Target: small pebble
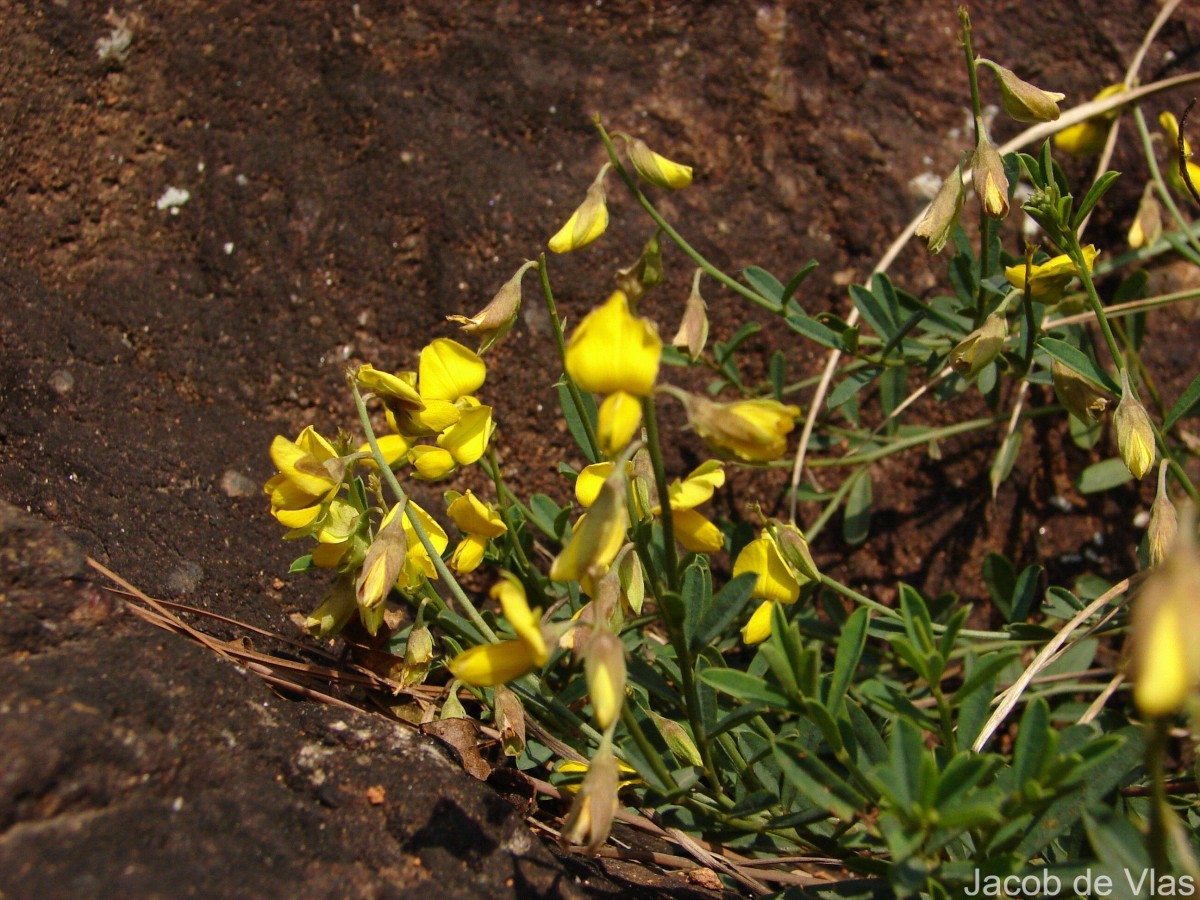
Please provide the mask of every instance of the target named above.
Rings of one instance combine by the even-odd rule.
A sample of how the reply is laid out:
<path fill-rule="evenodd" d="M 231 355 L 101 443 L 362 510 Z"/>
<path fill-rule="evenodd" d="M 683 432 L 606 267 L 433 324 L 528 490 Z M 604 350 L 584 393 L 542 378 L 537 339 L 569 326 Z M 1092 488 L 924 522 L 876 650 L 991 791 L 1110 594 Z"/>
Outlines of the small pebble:
<path fill-rule="evenodd" d="M 250 497 L 258 493 L 260 489 L 258 484 L 247 476 L 233 469 L 229 469 L 224 472 L 220 482 L 221 488 L 226 495 L 232 498 Z"/>
<path fill-rule="evenodd" d="M 74 376 L 70 372 L 65 369 L 57 369 L 49 377 L 47 383 L 51 390 L 60 396 L 64 396 L 71 392 L 75 384 Z"/>

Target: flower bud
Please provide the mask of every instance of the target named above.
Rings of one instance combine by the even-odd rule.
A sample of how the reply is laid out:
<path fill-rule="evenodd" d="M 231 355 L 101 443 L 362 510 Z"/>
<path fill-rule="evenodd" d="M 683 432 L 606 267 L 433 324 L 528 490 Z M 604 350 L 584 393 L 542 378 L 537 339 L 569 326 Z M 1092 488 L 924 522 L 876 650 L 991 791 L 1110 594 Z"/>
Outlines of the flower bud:
<path fill-rule="evenodd" d="M 661 283 L 663 276 L 663 267 L 659 232 L 657 229 L 644 247 L 637 260 L 629 266 L 618 270 L 616 281 L 618 290 L 624 291 L 630 303 L 635 305 L 648 290 Z"/>
<path fill-rule="evenodd" d="M 685 350 L 693 361 L 699 358 L 707 342 L 709 331 L 709 323 L 706 311 L 706 304 L 699 290 L 699 281 L 703 271 L 698 269 L 695 274 L 691 292 L 686 302 L 683 316 L 678 330 L 672 341 L 673 346 Z"/>
<path fill-rule="evenodd" d="M 941 251 L 957 225 L 965 198 L 965 190 L 963 182 L 961 165 L 956 165 L 953 171 L 943 182 L 937 194 L 917 226 L 914 234 L 927 240 L 929 252 L 937 254 Z"/>
<path fill-rule="evenodd" d="M 349 576 L 339 576 L 321 603 L 306 619 L 305 626 L 312 636 L 318 638 L 332 637 L 340 632 L 358 610 L 354 585 Z"/>
<path fill-rule="evenodd" d="M 434 643 L 432 634 L 428 626 L 420 625 L 411 629 L 406 645 L 400 679 L 402 686 L 420 685 L 424 682 L 434 655 Z"/>
<path fill-rule="evenodd" d="M 693 766 L 702 766 L 702 758 L 693 740 L 681 724 L 666 718 L 651 710 L 647 710 L 648 713 L 673 755 L 680 760 Z"/>
<path fill-rule="evenodd" d="M 591 762 L 562 829 L 560 840 L 565 846 L 581 845 L 586 853 L 594 854 L 607 839 L 618 805 L 619 770 L 609 742 L 605 740 Z"/>
<path fill-rule="evenodd" d="M 465 333 L 482 337 L 478 353 L 482 354 L 506 335 L 515 323 L 522 302 L 521 281 L 526 271 L 536 264 L 532 262 L 526 262 L 509 281 L 504 284 L 485 308 L 470 318 L 459 315 L 452 315 L 445 317 L 449 321 L 460 323 Z"/>
<path fill-rule="evenodd" d="M 673 162 L 654 152 L 641 139 L 631 139 L 628 143 L 628 150 L 630 161 L 638 174 L 644 181 L 666 189 L 679 189 L 691 185 L 693 172 L 691 167 Z"/>
<path fill-rule="evenodd" d="M 1140 480 L 1153 465 L 1156 453 L 1155 438 L 1152 424 L 1146 411 L 1130 385 L 1127 370 L 1122 368 L 1122 397 L 1114 413 L 1114 424 L 1116 431 L 1119 453 L 1127 468 L 1134 477 Z"/>
<path fill-rule="evenodd" d="M 1179 710 L 1200 683 L 1200 555 L 1197 551 L 1195 536 L 1195 511 L 1189 508 L 1185 512 L 1175 539 L 1161 564 L 1150 572 L 1135 599 L 1131 618 L 1134 672 L 1134 701 L 1145 716 L 1159 717 L 1169 715 Z"/>
<path fill-rule="evenodd" d="M 1143 192 L 1135 218 L 1128 232 L 1127 240 L 1131 249 L 1138 249 L 1153 244 L 1161 237 L 1163 231 L 1161 206 L 1154 192 L 1154 182 L 1148 182 Z"/>
<path fill-rule="evenodd" d="M 979 59 L 976 65 L 986 65 L 994 71 L 1001 91 L 1003 108 L 1010 117 L 1019 122 L 1025 123 L 1048 122 L 1058 120 L 1060 113 L 1057 103 L 1066 98 L 1063 93 L 1045 91 L 1017 77 L 1012 71 L 989 60 Z"/>
<path fill-rule="evenodd" d="M 377 534 L 366 554 L 356 586 L 357 601 L 361 609 L 368 610 L 381 605 L 401 574 L 406 559 L 408 542 L 403 525 L 404 521 L 403 504 L 395 504 L 385 517 Z M 373 635 L 376 629 L 367 628 Z"/>
<path fill-rule="evenodd" d="M 1109 398 L 1090 381 L 1055 359 L 1051 366 L 1053 388 L 1057 398 L 1070 414 L 1083 423 L 1095 422 L 1101 417 L 1109 402 Z"/>
<path fill-rule="evenodd" d="M 495 688 L 493 704 L 494 706 L 496 727 L 500 734 L 501 745 L 505 756 L 518 757 L 524 751 L 526 740 L 524 709 L 518 697 L 511 689 L 502 685 Z"/>
<path fill-rule="evenodd" d="M 977 146 L 971 157 L 974 190 L 985 214 L 992 218 L 1001 219 L 1007 216 L 1009 209 L 1008 191 L 1009 185 L 1004 170 L 1003 160 L 988 136 L 982 120 L 976 119 L 976 125 L 979 136 Z"/>
<path fill-rule="evenodd" d="M 601 730 L 606 730 L 615 723 L 621 712 L 625 699 L 626 668 L 624 646 L 619 638 L 602 623 L 597 623 L 598 628 L 587 643 L 585 653 L 585 670 L 594 719 Z"/>
<path fill-rule="evenodd" d="M 585 199 L 559 231 L 548 242 L 549 249 L 556 253 L 565 253 L 583 248 L 597 239 L 603 234 L 607 227 L 609 219 L 606 204 L 606 194 L 603 180 L 609 166 L 605 164 L 588 190 Z"/>
<path fill-rule="evenodd" d="M 808 543 L 802 532 L 794 524 L 770 523 L 770 531 L 785 561 L 794 572 L 808 581 L 820 581 L 820 573 L 811 555 Z"/>
<path fill-rule="evenodd" d="M 969 380 L 975 378 L 989 364 L 997 358 L 1008 336 L 1008 323 L 1002 314 L 993 313 L 986 318 L 982 326 L 969 334 L 950 352 L 949 364 L 956 372 Z"/>
<path fill-rule="evenodd" d="M 1158 486 L 1155 500 L 1151 508 L 1150 519 L 1147 530 L 1148 558 L 1150 566 L 1156 566 L 1164 560 L 1168 551 L 1174 545 L 1178 532 L 1178 514 L 1167 492 L 1168 461 L 1164 459 L 1160 464 Z"/>

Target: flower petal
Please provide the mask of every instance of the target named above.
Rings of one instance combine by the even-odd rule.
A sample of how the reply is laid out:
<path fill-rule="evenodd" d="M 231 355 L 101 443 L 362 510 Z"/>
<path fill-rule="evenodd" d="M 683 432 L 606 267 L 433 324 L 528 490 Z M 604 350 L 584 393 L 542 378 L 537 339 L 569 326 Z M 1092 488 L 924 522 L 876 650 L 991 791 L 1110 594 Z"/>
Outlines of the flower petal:
<path fill-rule="evenodd" d="M 448 338 L 438 338 L 423 348 L 420 355 L 418 385 L 422 401 L 440 400 L 452 403 L 465 396 L 472 394 L 482 386 L 486 377 L 486 366 L 478 355 L 466 347 Z"/>
<path fill-rule="evenodd" d="M 652 392 L 661 356 L 662 344 L 655 328 L 648 320 L 632 316 L 625 293 L 616 290 L 605 304 L 589 313 L 575 330 L 566 349 L 566 366 L 568 374 L 585 390 L 605 395 L 623 391 L 638 396 L 647 396 Z"/>

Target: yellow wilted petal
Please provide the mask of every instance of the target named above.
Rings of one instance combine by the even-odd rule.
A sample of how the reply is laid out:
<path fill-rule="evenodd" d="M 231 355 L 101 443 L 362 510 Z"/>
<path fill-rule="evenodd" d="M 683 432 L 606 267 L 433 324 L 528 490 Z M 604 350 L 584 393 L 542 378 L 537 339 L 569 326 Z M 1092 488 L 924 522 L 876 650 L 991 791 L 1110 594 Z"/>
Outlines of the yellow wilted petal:
<path fill-rule="evenodd" d="M 642 407 L 638 398 L 622 390 L 607 396 L 598 409 L 597 435 L 603 452 L 610 457 L 618 455 L 628 445 L 641 424 L 642 418 Z"/>
<path fill-rule="evenodd" d="M 466 347 L 448 338 L 438 338 L 423 348 L 420 355 L 418 385 L 422 401 L 439 400 L 453 403 L 465 396 L 472 394 L 482 386 L 486 377 L 486 366 L 478 355 Z"/>
<path fill-rule="evenodd" d="M 735 561 L 733 571 L 734 576 L 749 572 L 755 573 L 757 578 L 751 593 L 752 597 L 792 604 L 799 598 L 800 584 L 784 560 L 774 540 L 764 531 L 761 537 L 748 543 L 741 551 Z"/>
<path fill-rule="evenodd" d="M 649 396 L 653 389 L 661 359 L 662 344 L 652 322 L 631 315 L 626 295 L 616 290 L 605 303 L 588 314 L 574 331 L 566 349 L 566 368 L 569 375 L 585 390 L 606 395 L 622 391 L 640 397 Z"/>
<path fill-rule="evenodd" d="M 720 529 L 703 515 L 691 509 L 672 509 L 672 519 L 675 537 L 686 550 L 696 553 L 716 553 L 724 547 L 724 537 Z"/>
<path fill-rule="evenodd" d="M 449 662 L 448 666 L 453 676 L 469 684 L 479 687 L 492 687 L 509 682 L 531 671 L 539 666 L 531 647 L 524 640 L 513 640 L 492 644 L 483 644 L 464 651 Z"/>
<path fill-rule="evenodd" d="M 772 634 L 772 614 L 775 602 L 770 600 L 765 600 L 757 607 L 751 617 L 741 630 L 744 643 L 749 644 L 757 644 L 767 639 Z"/>

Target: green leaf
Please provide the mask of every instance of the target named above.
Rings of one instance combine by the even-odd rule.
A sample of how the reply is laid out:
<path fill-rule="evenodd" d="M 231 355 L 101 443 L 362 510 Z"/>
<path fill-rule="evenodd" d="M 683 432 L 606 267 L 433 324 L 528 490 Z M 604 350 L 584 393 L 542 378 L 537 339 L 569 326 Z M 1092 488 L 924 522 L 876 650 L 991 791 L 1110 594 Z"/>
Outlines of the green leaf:
<path fill-rule="evenodd" d="M 852 301 L 861 313 L 862 317 L 881 338 L 886 341 L 891 337 L 895 330 L 895 324 L 891 319 L 888 311 L 876 296 L 868 289 L 860 285 L 850 285 L 849 291 Z"/>
<path fill-rule="evenodd" d="M 1098 367 L 1088 355 L 1065 341 L 1043 335 L 1037 342 L 1038 348 L 1093 383 L 1115 394 L 1121 394 L 1121 388 L 1108 374 Z"/>
<path fill-rule="evenodd" d="M 743 276 L 746 281 L 758 294 L 776 304 L 777 308 L 781 308 L 784 302 L 784 286 L 774 275 L 758 266 L 749 266 L 743 270 Z"/>
<path fill-rule="evenodd" d="M 1107 171 L 1094 182 L 1075 211 L 1070 224 L 1071 230 L 1078 230 L 1084 220 L 1096 204 L 1111 187 L 1120 174 L 1114 171 Z"/>
<path fill-rule="evenodd" d="M 872 489 L 870 473 L 868 467 L 862 467 L 852 477 L 855 481 L 848 494 L 844 513 L 843 528 L 843 538 L 852 547 L 864 542 L 869 534 L 872 498 Z"/>
<path fill-rule="evenodd" d="M 1048 705 L 1043 698 L 1037 697 L 1028 704 L 1020 722 L 1013 754 L 1012 771 L 1012 783 L 1015 790 L 1020 790 L 1029 782 L 1037 780 L 1045 765 L 1049 763 L 1053 753 L 1054 739 L 1050 726 Z"/>
<path fill-rule="evenodd" d="M 989 471 L 989 479 L 991 486 L 993 500 L 997 495 L 999 487 L 1009 476 L 1016 461 L 1023 437 L 1022 430 L 1019 426 L 1006 436 L 995 456 Z"/>
<path fill-rule="evenodd" d="M 867 608 L 859 607 L 851 615 L 843 628 L 839 639 L 833 668 L 826 697 L 826 704 L 830 713 L 836 717 L 840 713 L 846 691 L 851 683 L 865 647 L 869 622 L 869 614 Z"/>
<path fill-rule="evenodd" d="M 1102 492 L 1134 480 L 1121 458 L 1111 458 L 1091 465 L 1083 470 L 1076 481 L 1076 487 L 1079 492 L 1085 494 Z"/>
<path fill-rule="evenodd" d="M 982 566 L 982 572 L 986 586 L 994 603 L 1004 615 L 1006 621 L 1011 621 L 1011 599 L 1016 583 L 1016 574 L 1011 562 L 1001 554 L 992 552 L 987 554 Z"/>
<path fill-rule="evenodd" d="M 784 288 L 780 300 L 781 305 L 786 305 L 801 285 L 818 266 L 819 262 L 815 259 L 809 259 L 802 267 L 788 282 Z"/>
<path fill-rule="evenodd" d="M 744 702 L 764 703 L 778 710 L 788 710 L 799 711 L 788 696 L 759 678 L 748 673 L 733 669 L 708 668 L 701 675 L 701 679 L 714 688 Z"/>
<path fill-rule="evenodd" d="M 842 336 L 816 320 L 800 312 L 794 312 L 787 315 L 785 320 L 788 326 L 793 330 L 823 346 L 844 352 L 849 350 Z"/>
<path fill-rule="evenodd" d="M 1163 424 L 1163 431 L 1171 429 L 1180 419 L 1190 414 L 1200 402 L 1200 375 L 1197 375 L 1189 385 L 1169 412 Z"/>
<path fill-rule="evenodd" d="M 705 596 L 705 570 L 699 562 L 693 561 L 685 569 L 681 583 L 680 591 L 683 633 L 686 644 L 694 652 L 697 646 L 695 636 L 698 623 L 708 605 L 709 598 Z"/>
<path fill-rule="evenodd" d="M 1031 565 L 1022 571 L 1013 590 L 1009 622 L 1023 621 L 1036 611 L 1036 603 L 1039 597 L 1038 588 L 1043 570 L 1040 565 Z"/>
<path fill-rule="evenodd" d="M 828 408 L 835 409 L 839 407 L 873 381 L 883 370 L 878 367 L 869 367 L 855 371 L 840 382 L 830 391 L 827 401 Z"/>
<path fill-rule="evenodd" d="M 773 397 L 782 403 L 784 399 L 784 389 L 786 385 L 786 358 L 782 351 L 776 350 L 771 356 L 769 364 L 769 374 Z"/>
<path fill-rule="evenodd" d="M 582 411 L 577 410 L 569 389 L 565 383 L 559 383 L 558 388 L 560 406 L 569 430 L 577 445 L 590 463 L 598 461 L 588 441 L 587 434 L 580 416 L 581 414 L 587 417 L 591 424 L 594 433 L 597 420 L 597 410 L 594 398 L 588 392 L 580 392 Z"/>
<path fill-rule="evenodd" d="M 746 572 L 730 580 L 711 600 L 695 628 L 691 644 L 693 652 L 710 644 L 725 632 L 726 628 L 738 617 L 749 598 L 757 577 L 756 573 Z"/>
<path fill-rule="evenodd" d="M 288 568 L 289 573 L 295 573 L 308 571 L 316 567 L 313 561 L 311 554 L 306 554 L 295 559 Z"/>
<path fill-rule="evenodd" d="M 557 528 L 556 523 L 561 510 L 555 501 L 543 494 L 535 494 L 530 497 L 529 510 L 534 524 L 547 535 L 561 538 L 562 534 Z"/>
<path fill-rule="evenodd" d="M 851 786 L 820 760 L 798 747 L 781 742 L 775 745 L 774 757 L 785 778 L 808 800 L 844 820 L 853 818 L 860 809 L 867 805 L 867 801 Z"/>

